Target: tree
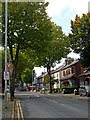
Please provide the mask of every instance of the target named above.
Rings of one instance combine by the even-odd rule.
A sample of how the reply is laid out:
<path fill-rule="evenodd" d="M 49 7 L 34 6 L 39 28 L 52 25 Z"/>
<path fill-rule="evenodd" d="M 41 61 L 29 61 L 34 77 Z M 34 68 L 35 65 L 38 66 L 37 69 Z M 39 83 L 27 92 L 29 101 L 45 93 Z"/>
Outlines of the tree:
<path fill-rule="evenodd" d="M 86 67 L 90 66 L 90 61 L 89 63 L 90 57 L 90 12 L 86 14 L 83 14 L 81 18 L 77 15 L 76 14 L 75 21 L 72 21 L 71 19 L 71 30 L 72 32 L 73 33 L 69 34 L 69 36 L 71 40 L 71 48 L 75 51 L 73 52 L 80 53 L 81 62 L 84 67 Z"/>
<path fill-rule="evenodd" d="M 33 70 L 33 78 L 34 76 L 35 78 L 35 74 L 36 74 L 34 70 L 32 69 L 34 69 L 34 62 L 33 57 L 29 57 L 28 54 L 27 50 L 24 51 L 26 52 L 21 53 L 23 52 L 19 52 L 19 57 L 16 71 L 17 75 L 16 73 L 16 82 L 21 81 L 22 85 L 23 88 L 23 83 L 26 83 L 24 82 L 28 83 L 30 80 L 31 79 L 27 80 L 29 79 L 24 80 L 26 79 L 22 79 L 22 76 L 25 76 L 26 78 L 26 72 L 24 71 L 29 71 L 30 72 L 28 77 L 30 77 L 30 74 L 32 77 L 31 73 L 32 75 L 31 71 Z"/>
<path fill-rule="evenodd" d="M 47 14 L 45 10 L 48 5 L 48 3 L 38 3 L 32 2 L 34 3 L 20 2 L 9 2 L 8 5 L 8 45 L 10 52 L 10 54 L 13 64 L 14 67 L 12 77 L 11 96 L 14 96 L 14 83 L 16 72 L 18 61 L 19 53 L 20 49 L 22 52 L 29 47 L 29 50 L 34 50 L 39 53 L 39 52 L 44 45 L 44 42 L 48 41 L 45 38 L 49 36 L 51 27 L 50 23 L 50 19 Z M 2 14 L 3 12 L 2 21 L 2 32 L 3 46 L 5 46 L 5 12 L 5 3 L 2 2 Z M 14 56 L 13 49 L 14 47 L 16 50 L 16 52 Z"/>
<path fill-rule="evenodd" d="M 28 83 L 32 83 L 32 71 L 28 68 L 26 68 L 23 72 L 23 74 L 21 76 L 23 82 L 27 84 Z"/>
<path fill-rule="evenodd" d="M 52 26 L 53 26 L 51 30 L 52 31 L 49 37 L 50 37 L 50 41 L 47 42 L 47 46 L 44 46 L 43 48 L 43 52 L 38 56 L 37 63 L 39 66 L 43 66 L 47 68 L 48 76 L 49 74 L 50 89 L 50 93 L 52 93 L 52 84 L 51 80 L 52 82 L 51 71 L 51 67 L 55 66 L 55 64 L 60 62 L 61 58 L 66 57 L 66 55 L 70 52 L 69 45 L 69 41 L 67 37 L 66 38 L 65 34 L 63 34 L 61 27 L 56 25 L 53 23 L 52 22 Z"/>

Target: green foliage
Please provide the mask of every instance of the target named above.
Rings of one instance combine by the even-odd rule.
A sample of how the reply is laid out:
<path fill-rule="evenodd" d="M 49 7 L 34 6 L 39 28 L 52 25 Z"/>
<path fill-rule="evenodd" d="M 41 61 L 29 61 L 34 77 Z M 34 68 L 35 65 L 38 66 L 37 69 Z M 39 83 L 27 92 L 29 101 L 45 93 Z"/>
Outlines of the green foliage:
<path fill-rule="evenodd" d="M 81 61 L 82 65 L 85 67 L 86 67 L 90 66 L 90 61 L 89 63 L 90 59 L 90 12 L 86 14 L 83 14 L 81 18 L 76 15 L 75 21 L 71 21 L 71 28 L 72 34 L 69 34 L 69 36 L 71 40 L 71 46 L 73 50 L 77 53 L 80 53 Z"/>
<path fill-rule="evenodd" d="M 47 74 L 45 78 L 45 82 L 48 83 L 49 83 L 49 75 Z"/>
<path fill-rule="evenodd" d="M 52 22 L 52 27 L 51 31 L 52 31 L 50 35 L 50 41 L 47 42 L 48 45 L 43 47 L 43 51 L 45 51 L 41 54 L 43 55 L 39 54 L 40 55 L 38 60 L 37 60 L 39 65 L 41 66 L 45 66 L 45 67 L 49 66 L 53 66 L 51 67 L 55 66 L 56 63 L 60 62 L 61 58 L 68 56 L 66 55 L 70 52 L 69 45 L 69 41 L 68 37 L 67 37 L 63 34 L 62 29 L 60 26 L 58 26 L 53 23 Z"/>
<path fill-rule="evenodd" d="M 26 68 L 21 76 L 23 82 L 26 83 L 32 83 L 32 70 L 31 72 L 29 68 Z"/>
<path fill-rule="evenodd" d="M 48 91 L 49 89 L 50 88 L 46 88 L 44 89 Z"/>
<path fill-rule="evenodd" d="M 78 87 L 70 86 L 63 86 L 60 88 L 76 88 Z"/>
<path fill-rule="evenodd" d="M 38 3 L 32 2 L 34 3 L 28 2 L 30 3 L 24 2 L 9 2 L 8 5 L 8 42 L 8 46 L 10 50 L 11 59 L 14 60 L 15 64 L 15 69 L 17 66 L 18 60 L 18 56 L 20 49 L 22 52 L 26 50 L 26 49 L 31 52 L 30 53 L 34 52 L 35 53 L 40 54 L 40 51 L 42 51 L 45 44 L 49 38 L 51 27 L 50 23 L 50 19 L 47 14 L 46 12 L 46 8 L 48 5 L 48 3 L 42 3 L 36 2 Z M 4 47 L 5 45 L 5 4 L 6 3 L 2 2 L 2 36 L 2 41 Z M 13 53 L 13 48 L 17 49 L 16 50 L 15 57 Z M 36 56 L 36 54 L 33 55 Z"/>

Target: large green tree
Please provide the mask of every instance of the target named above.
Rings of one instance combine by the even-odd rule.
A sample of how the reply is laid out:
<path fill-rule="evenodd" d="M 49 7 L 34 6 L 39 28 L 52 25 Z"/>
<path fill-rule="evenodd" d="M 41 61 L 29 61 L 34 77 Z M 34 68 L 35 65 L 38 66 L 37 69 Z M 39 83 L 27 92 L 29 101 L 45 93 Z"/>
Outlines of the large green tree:
<path fill-rule="evenodd" d="M 75 51 L 73 52 L 80 53 L 81 61 L 82 65 L 85 67 L 86 67 L 90 66 L 90 61 L 89 63 L 90 59 L 90 12 L 86 14 L 83 14 L 81 18 L 77 15 L 76 16 L 74 21 L 71 21 L 71 29 L 72 33 L 70 34 L 69 35 L 69 36 L 71 40 L 71 48 Z"/>
<path fill-rule="evenodd" d="M 29 84 L 32 83 L 32 71 L 28 68 L 26 68 L 23 72 L 23 74 L 21 76 L 23 82 L 27 84 L 28 82 Z"/>
<path fill-rule="evenodd" d="M 34 68 L 34 62 L 33 62 L 31 57 L 30 59 L 27 53 L 28 52 L 22 52 L 24 53 L 20 52 L 19 51 L 19 55 L 18 62 L 16 72 L 17 73 L 16 76 L 16 82 L 20 82 L 21 80 L 22 86 L 23 88 L 23 82 L 25 81 L 23 81 L 21 76 L 27 72 L 23 72 L 27 69 L 29 69 L 30 73 L 31 73 L 31 72 Z M 27 82 L 27 79 L 26 80 Z M 29 82 L 29 81 L 28 80 L 28 82 Z"/>
<path fill-rule="evenodd" d="M 18 62 L 19 51 L 21 50 L 22 52 L 26 49 L 28 48 L 30 50 L 34 50 L 39 53 L 43 47 L 45 42 L 50 39 L 49 38 L 51 27 L 50 20 L 46 12 L 46 8 L 48 5 L 48 3 L 42 3 L 36 2 L 38 3 L 32 2 L 34 3 L 26 2 L 8 2 L 8 46 L 10 51 L 10 55 L 13 62 L 14 69 L 13 70 L 12 81 L 11 92 L 13 97 L 14 95 L 14 75 L 16 75 L 16 71 Z M 5 46 L 5 3 L 2 3 L 2 32 L 3 46 Z M 14 56 L 13 49 L 14 48 L 16 48 L 16 52 Z M 46 38 L 47 36 L 47 39 Z"/>
<path fill-rule="evenodd" d="M 59 63 L 62 58 L 67 56 L 67 55 L 70 51 L 69 46 L 69 42 L 70 44 L 68 37 L 63 34 L 62 29 L 61 27 L 56 25 L 53 23 L 52 22 L 52 26 L 53 26 L 51 30 L 52 31 L 49 37 L 50 37 L 50 41 L 47 42 L 48 45 L 46 46 L 44 46 L 43 51 L 41 54 L 41 55 L 38 56 L 37 63 L 38 65 L 43 66 L 47 68 L 47 70 L 49 77 L 50 87 L 50 91 L 52 94 L 52 84 L 51 80 L 52 82 L 51 78 L 52 80 L 51 73 L 51 68 L 55 66 L 56 63 Z"/>

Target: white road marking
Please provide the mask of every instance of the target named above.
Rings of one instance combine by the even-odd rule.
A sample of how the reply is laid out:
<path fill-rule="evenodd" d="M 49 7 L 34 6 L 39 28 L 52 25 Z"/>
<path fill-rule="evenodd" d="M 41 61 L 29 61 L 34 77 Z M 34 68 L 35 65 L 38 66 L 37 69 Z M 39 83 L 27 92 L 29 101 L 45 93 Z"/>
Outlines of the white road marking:
<path fill-rule="evenodd" d="M 43 98 L 46 99 L 48 98 Z"/>
<path fill-rule="evenodd" d="M 57 103 L 56 101 L 50 100 L 48 101 L 52 102 Z"/>
<path fill-rule="evenodd" d="M 37 95 L 36 95 L 36 97 L 41 97 Z"/>

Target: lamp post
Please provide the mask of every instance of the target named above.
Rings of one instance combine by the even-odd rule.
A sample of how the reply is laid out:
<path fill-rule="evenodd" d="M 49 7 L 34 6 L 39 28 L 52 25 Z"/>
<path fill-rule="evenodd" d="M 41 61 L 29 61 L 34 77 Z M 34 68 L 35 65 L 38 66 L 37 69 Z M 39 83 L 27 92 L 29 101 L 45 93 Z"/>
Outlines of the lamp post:
<path fill-rule="evenodd" d="M 6 0 L 5 9 L 5 71 L 7 71 L 7 0 Z M 7 78 L 5 76 L 5 109 L 6 107 L 7 95 Z"/>

